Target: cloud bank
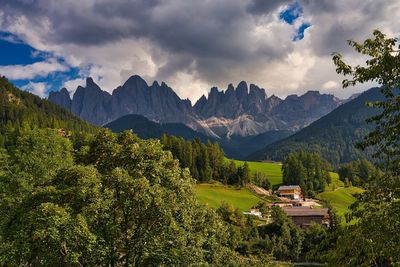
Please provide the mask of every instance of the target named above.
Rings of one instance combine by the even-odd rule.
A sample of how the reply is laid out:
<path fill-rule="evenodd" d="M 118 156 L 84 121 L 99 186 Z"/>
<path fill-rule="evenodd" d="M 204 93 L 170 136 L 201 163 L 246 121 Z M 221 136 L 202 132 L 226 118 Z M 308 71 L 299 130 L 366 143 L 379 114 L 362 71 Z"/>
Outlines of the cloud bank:
<path fill-rule="evenodd" d="M 90 75 L 106 90 L 111 91 L 133 74 L 140 74 L 150 83 L 153 79 L 166 81 L 183 98 L 189 98 L 194 101 L 215 85 L 225 89 L 228 83 L 237 83 L 242 80 L 257 84 L 267 90 L 267 94 L 285 96 L 294 93 L 301 93 L 311 89 L 323 90 L 343 97 L 366 88 L 368 85 L 345 91 L 340 88 L 341 77 L 336 74 L 331 59 L 331 52 L 341 52 L 353 62 L 361 60 L 347 46 L 346 39 L 362 40 L 371 35 L 372 31 L 377 28 L 393 36 L 398 36 L 400 27 L 400 2 L 396 0 L 378 0 L 374 1 L 356 0 L 321 1 L 302 0 L 298 1 L 232 0 L 208 0 L 204 1 L 174 0 L 84 0 L 80 1 L 36 0 L 32 1 L 16 0 L 3 0 L 0 15 L 0 27 L 36 49 L 50 53 L 65 60 L 65 65 L 56 61 L 36 63 L 31 66 L 15 66 L 1 67 L 0 72 L 12 78 L 28 78 L 37 75 L 43 75 L 43 69 L 49 72 L 61 70 L 68 67 L 81 69 L 80 76 L 65 80 L 66 87 L 77 86 L 85 75 Z"/>

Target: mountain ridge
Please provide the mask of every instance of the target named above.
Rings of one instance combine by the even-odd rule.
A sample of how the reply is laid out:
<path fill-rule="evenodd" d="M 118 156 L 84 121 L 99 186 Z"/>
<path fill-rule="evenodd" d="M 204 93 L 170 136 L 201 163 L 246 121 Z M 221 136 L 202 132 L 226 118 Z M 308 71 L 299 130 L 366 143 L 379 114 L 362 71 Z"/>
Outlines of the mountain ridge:
<path fill-rule="evenodd" d="M 284 99 L 274 96 L 268 97 L 265 90 L 253 84 L 247 85 L 245 81 L 240 82 L 236 88 L 230 83 L 225 91 L 221 91 L 216 87 L 211 88 L 207 98 L 204 94 L 193 106 L 190 100 L 180 98 L 171 87 L 164 82 L 160 84 L 155 80 L 150 86 L 139 75 L 133 75 L 122 85 L 115 88 L 111 94 L 101 89 L 91 78 L 87 78 L 85 87 L 79 86 L 71 99 L 65 88 L 57 92 L 53 92 L 49 94 L 48 100 L 65 108 L 82 118 L 97 125 L 104 125 L 125 115 L 132 114 L 138 114 L 158 123 L 182 123 L 194 130 L 214 138 L 229 138 L 233 136 L 255 136 L 264 132 L 285 130 L 294 131 L 301 129 L 315 120 L 331 111 L 344 102 L 331 95 L 321 94 L 316 91 L 310 91 L 301 96 L 291 95 Z"/>
<path fill-rule="evenodd" d="M 254 160 L 283 160 L 285 156 L 291 152 L 298 150 L 305 150 L 318 152 L 327 160 L 335 166 L 342 163 L 363 158 L 371 159 L 372 149 L 365 151 L 358 150 L 354 147 L 355 143 L 362 141 L 369 132 L 375 128 L 374 124 L 367 124 L 366 119 L 378 114 L 379 110 L 366 106 L 366 102 L 377 101 L 383 101 L 384 97 L 379 88 L 371 88 L 363 93 L 337 108 L 328 114 L 322 117 L 311 124 L 292 135 L 286 138 L 270 144 L 246 158 Z"/>

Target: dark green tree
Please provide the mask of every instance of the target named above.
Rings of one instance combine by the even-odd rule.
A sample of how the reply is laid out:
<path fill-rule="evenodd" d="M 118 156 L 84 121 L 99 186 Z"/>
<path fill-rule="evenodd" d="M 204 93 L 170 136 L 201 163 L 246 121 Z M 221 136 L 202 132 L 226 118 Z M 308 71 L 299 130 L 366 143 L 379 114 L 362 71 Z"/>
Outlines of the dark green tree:
<path fill-rule="evenodd" d="M 325 185 L 331 181 L 331 178 L 329 174 L 330 165 L 321 158 L 320 155 L 314 152 L 297 151 L 289 154 L 286 158 L 282 165 L 283 183 L 286 185 L 299 185 L 302 189 L 305 194 L 312 195 L 316 192 L 324 191 Z"/>
<path fill-rule="evenodd" d="M 389 38 L 378 30 L 374 30 L 373 37 L 361 43 L 354 41 L 348 41 L 349 45 L 362 55 L 368 58 L 364 65 L 351 66 L 345 62 L 340 54 L 334 54 L 333 58 L 337 73 L 351 77 L 342 81 L 344 88 L 361 83 L 375 82 L 381 85 L 381 92 L 385 95 L 385 100 L 368 104 L 380 110 L 380 114 L 368 120 L 376 124 L 376 129 L 369 134 L 359 146 L 363 149 L 373 145 L 376 149 L 375 156 L 383 163 L 384 175 L 370 178 L 367 190 L 361 196 L 358 204 L 354 206 L 353 216 L 358 218 L 357 223 L 349 228 L 346 234 L 339 239 L 334 261 L 337 264 L 346 264 L 350 266 L 389 266 L 400 261 L 400 233 L 397 228 L 400 220 L 400 131 L 400 98 L 399 94 L 400 78 L 400 52 L 397 38 Z"/>

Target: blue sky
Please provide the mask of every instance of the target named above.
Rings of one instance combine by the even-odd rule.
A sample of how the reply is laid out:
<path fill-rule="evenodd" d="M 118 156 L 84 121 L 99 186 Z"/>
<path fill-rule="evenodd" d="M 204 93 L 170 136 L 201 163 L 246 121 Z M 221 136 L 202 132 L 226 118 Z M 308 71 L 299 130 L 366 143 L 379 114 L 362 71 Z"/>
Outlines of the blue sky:
<path fill-rule="evenodd" d="M 18 78 L 10 79 L 14 84 L 20 88 L 33 92 L 43 97 L 50 91 L 55 90 L 59 90 L 63 84 L 66 81 L 78 78 L 80 70 L 77 68 L 72 67 L 67 64 L 63 58 L 54 56 L 51 52 L 40 51 L 25 43 L 16 36 L 7 32 L 0 32 L 0 49 L 1 53 L 0 60 L 0 66 L 16 67 L 30 66 L 36 63 L 42 63 L 49 62 L 62 66 L 62 71 L 50 71 L 38 72 L 37 74 L 33 73 L 30 75 L 27 72 L 25 76 L 32 76 L 28 78 Z"/>
<path fill-rule="evenodd" d="M 303 16 L 303 9 L 299 2 L 296 1 L 296 2 L 292 4 L 287 6 L 279 15 L 280 19 L 291 25 L 294 25 L 296 21 L 297 20 Z M 311 27 L 311 23 L 303 21 L 299 26 L 295 28 L 295 32 L 293 36 L 292 41 L 299 41 L 303 39 L 304 37 L 304 33 L 307 28 Z"/>

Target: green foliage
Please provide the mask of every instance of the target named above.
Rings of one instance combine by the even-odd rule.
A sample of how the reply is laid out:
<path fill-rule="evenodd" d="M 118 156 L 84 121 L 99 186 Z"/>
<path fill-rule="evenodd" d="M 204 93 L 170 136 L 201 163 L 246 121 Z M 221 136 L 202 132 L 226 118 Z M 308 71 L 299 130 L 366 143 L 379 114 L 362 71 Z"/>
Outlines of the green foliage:
<path fill-rule="evenodd" d="M 286 185 L 299 185 L 302 189 L 303 193 L 314 196 L 315 192 L 320 192 L 324 190 L 327 183 L 331 183 L 331 178 L 329 173 L 330 165 L 325 161 L 321 157 L 318 153 L 312 153 L 301 151 L 289 154 L 283 163 L 282 167 L 283 179 L 283 183 Z"/>
<path fill-rule="evenodd" d="M 370 106 L 380 109 L 381 113 L 373 117 L 368 121 L 373 122 L 378 126 L 365 139 L 360 145 L 363 149 L 373 145 L 376 150 L 375 156 L 382 160 L 385 174 L 374 177 L 369 177 L 369 182 L 365 192 L 360 196 L 359 201 L 353 207 L 353 217 L 357 219 L 357 223 L 347 229 L 345 234 L 338 238 L 337 245 L 332 253 L 331 261 L 338 265 L 345 264 L 349 266 L 389 266 L 400 261 L 400 234 L 398 230 L 398 223 L 400 219 L 400 137 L 399 133 L 400 115 L 400 97 L 398 92 L 400 77 L 400 50 L 395 47 L 399 40 L 395 38 L 387 38 L 381 31 L 375 30 L 371 39 L 366 39 L 362 44 L 351 40 L 349 44 L 359 53 L 368 57 L 365 65 L 351 66 L 345 62 L 340 54 L 334 54 L 333 59 L 339 74 L 349 75 L 352 78 L 343 80 L 343 87 L 353 86 L 359 83 L 374 81 L 381 85 L 381 91 L 386 98 L 381 101 L 370 103 Z"/>
<path fill-rule="evenodd" d="M 328 237 L 328 232 L 326 228 L 320 225 L 313 222 L 312 221 L 309 227 L 305 229 L 304 234 L 304 238 L 302 246 L 303 246 L 303 250 L 305 253 L 305 258 L 310 261 L 319 260 L 319 259 L 314 257 L 314 252 L 317 248 L 319 244 L 323 243 Z"/>
<path fill-rule="evenodd" d="M 273 246 L 270 248 L 273 255 L 277 258 L 283 260 L 298 260 L 302 252 L 302 246 L 304 238 L 302 230 L 296 226 L 290 218 L 288 218 L 281 208 L 277 206 L 273 206 L 271 210 L 271 217 L 272 223 L 260 227 L 259 233 L 262 238 L 268 238 Z"/>
<path fill-rule="evenodd" d="M 268 162 L 263 162 L 247 161 L 247 163 L 254 177 L 255 174 L 258 173 L 267 178 L 268 180 L 273 186 L 278 185 L 282 183 L 282 176 L 281 165 L 280 163 Z M 233 160 L 236 165 L 236 166 L 240 166 L 244 164 L 244 161 L 237 160 Z"/>
<path fill-rule="evenodd" d="M 264 207 L 266 211 L 271 213 L 271 217 L 272 223 L 258 226 L 255 225 L 251 216 L 246 217 L 237 209 L 230 205 L 225 203 L 216 211 L 227 224 L 228 222 L 230 235 L 233 238 L 230 240 L 232 247 L 236 247 L 236 250 L 245 255 L 259 255 L 263 257 L 270 255 L 279 260 L 298 260 L 305 252 L 303 245 L 304 234 L 302 230 L 295 225 L 278 206 L 274 206 L 271 211 L 268 206 L 264 204 L 256 205 L 260 208 Z M 311 243 L 307 249 L 313 247 Z M 316 239 L 319 241 L 318 237 L 313 237 Z"/>
<path fill-rule="evenodd" d="M 205 183 L 215 180 L 227 184 L 244 186 L 250 179 L 250 174 L 249 165 L 245 163 L 237 168 L 233 162 L 226 163 L 224 153 L 216 141 L 215 143 L 208 142 L 204 144 L 198 139 L 188 141 L 180 137 L 162 135 L 161 142 L 165 149 L 171 151 L 174 157 L 179 160 L 181 167 L 189 169 L 191 174 L 197 181 Z"/>
<path fill-rule="evenodd" d="M 366 119 L 378 114 L 379 110 L 369 108 L 364 104 L 369 101 L 380 101 L 384 99 L 378 88 L 372 88 L 351 101 L 343 104 L 325 116 L 316 121 L 289 137 L 271 144 L 251 156 L 250 159 L 263 160 L 267 159 L 270 160 L 282 161 L 289 153 L 301 150 L 320 153 L 319 154 L 336 168 L 340 164 L 364 158 L 372 161 L 372 155 L 375 149 L 371 148 L 361 151 L 355 147 L 356 143 L 361 141 L 368 133 L 374 129 L 375 125 L 366 123 Z"/>
<path fill-rule="evenodd" d="M 0 266 L 166 266 L 187 266 L 192 264 L 222 266 L 228 258 L 234 266 L 247 266 L 248 261 L 266 267 L 270 262 L 250 254 L 245 258 L 235 251 L 230 240 L 234 239 L 227 223 L 222 222 L 217 213 L 199 204 L 193 189 L 193 181 L 187 169 L 180 168 L 178 161 L 174 160 L 170 152 L 164 151 L 158 140 L 141 140 L 128 131 L 118 136 L 106 130 L 100 132 L 80 150 L 76 159 L 72 161 L 74 154 L 69 139 L 58 135 L 56 131 L 43 129 L 23 130 L 17 139 L 15 147 L 11 152 L 1 151 L 0 155 Z M 244 218 L 240 212 L 236 212 L 238 218 Z"/>
<path fill-rule="evenodd" d="M 70 134 L 74 135 L 80 133 L 94 133 L 97 128 L 83 121 L 66 110 L 54 104 L 40 98 L 28 92 L 22 91 L 15 87 L 4 77 L 0 77 L 0 147 L 10 147 L 14 145 L 17 137 L 22 130 L 31 128 L 49 128 L 58 129 L 63 128 Z"/>
<path fill-rule="evenodd" d="M 348 184 L 350 183 L 356 186 L 363 186 L 367 183 L 374 177 L 380 176 L 381 172 L 371 163 L 367 160 L 363 159 L 365 160 L 360 160 L 341 165 L 338 171 L 339 176 L 340 180 Z"/>
<path fill-rule="evenodd" d="M 253 171 L 253 176 L 251 178 L 251 182 L 258 186 L 263 188 L 267 190 L 269 190 L 272 188 L 271 185 L 270 181 L 269 181 L 267 176 L 265 173 L 257 171 L 255 171 L 254 173 Z"/>

